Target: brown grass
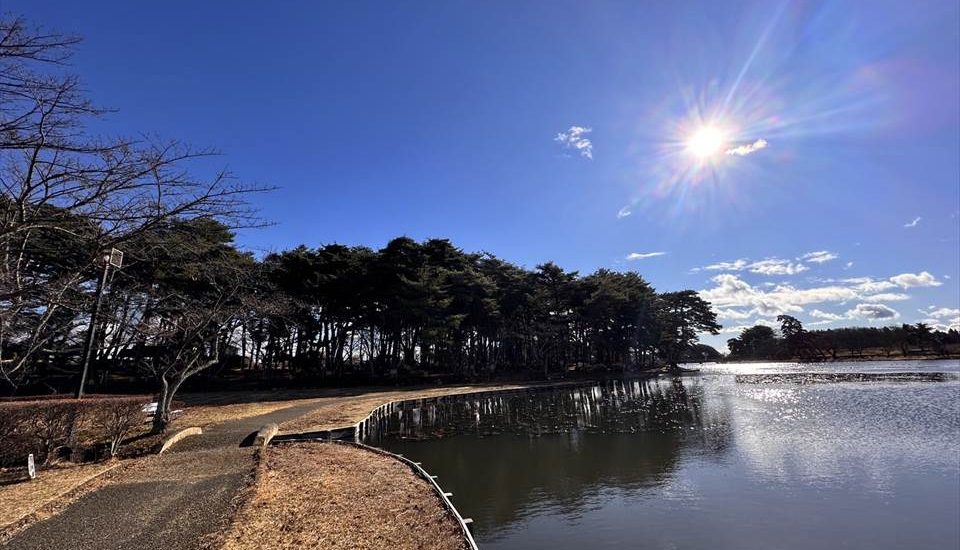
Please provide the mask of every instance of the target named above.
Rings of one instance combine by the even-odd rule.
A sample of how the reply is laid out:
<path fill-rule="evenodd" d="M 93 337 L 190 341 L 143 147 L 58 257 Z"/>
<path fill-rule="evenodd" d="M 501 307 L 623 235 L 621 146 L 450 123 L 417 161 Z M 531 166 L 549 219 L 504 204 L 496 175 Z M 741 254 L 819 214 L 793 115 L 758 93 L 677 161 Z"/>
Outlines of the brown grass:
<path fill-rule="evenodd" d="M 223 550 L 327 549 L 334 550 L 410 549 L 461 550 L 466 547 L 455 519 L 450 516 L 428 483 L 414 475 L 407 466 L 391 458 L 357 448 L 329 443 L 301 443 L 269 447 L 249 500 L 241 509 L 224 537 Z"/>

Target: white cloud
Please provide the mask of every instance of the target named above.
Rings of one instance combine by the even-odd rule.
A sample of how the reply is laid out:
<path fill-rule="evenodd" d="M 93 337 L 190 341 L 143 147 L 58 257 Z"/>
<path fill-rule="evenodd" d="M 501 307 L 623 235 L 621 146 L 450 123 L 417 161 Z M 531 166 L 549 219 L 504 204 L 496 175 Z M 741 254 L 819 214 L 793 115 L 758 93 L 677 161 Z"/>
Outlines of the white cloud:
<path fill-rule="evenodd" d="M 936 308 L 936 306 L 930 306 L 929 311 L 919 310 L 921 313 L 930 317 L 940 319 L 940 318 L 960 316 L 960 309 L 942 308 Z"/>
<path fill-rule="evenodd" d="M 836 259 L 840 255 L 829 251 L 822 251 L 810 252 L 802 256 L 802 259 L 807 262 L 817 263 L 819 264 Z"/>
<path fill-rule="evenodd" d="M 809 268 L 800 263 L 796 263 L 789 260 L 774 258 L 751 262 L 749 259 L 742 258 L 732 261 L 720 262 L 705 266 L 701 269 L 713 271 L 742 271 L 746 269 L 753 273 L 771 276 L 778 275 L 793 275 L 808 270 Z M 694 268 L 694 271 L 699 271 L 700 268 Z"/>
<path fill-rule="evenodd" d="M 857 290 L 864 293 L 874 293 L 895 288 L 897 285 L 889 281 L 883 280 L 876 280 L 869 277 L 860 277 L 854 278 L 843 279 L 842 282 L 849 283 Z"/>
<path fill-rule="evenodd" d="M 582 157 L 593 159 L 593 145 L 590 139 L 584 136 L 592 132 L 591 128 L 576 126 L 572 126 L 565 132 L 558 133 L 554 140 L 563 144 L 565 149 L 574 149 L 578 151 Z"/>
<path fill-rule="evenodd" d="M 901 293 L 881 293 L 879 294 L 871 295 L 862 297 L 862 300 L 870 302 L 902 301 L 910 299 L 909 295 Z"/>
<path fill-rule="evenodd" d="M 947 332 L 950 330 L 955 330 L 960 331 L 960 316 L 947 320 L 933 319 L 924 319 L 920 321 L 928 325 L 931 329 L 936 331 Z"/>
<path fill-rule="evenodd" d="M 803 311 L 804 305 L 853 300 L 860 296 L 853 288 L 835 285 L 806 289 L 799 289 L 789 285 L 779 285 L 769 290 L 764 290 L 754 287 L 733 274 L 720 274 L 711 279 L 717 286 L 698 292 L 702 298 L 718 307 L 747 307 L 755 310 L 758 315 L 770 316 Z"/>
<path fill-rule="evenodd" d="M 920 287 L 930 287 L 943 285 L 933 275 L 928 272 L 924 271 L 918 274 L 905 273 L 891 277 L 889 280 L 896 285 L 903 288 Z"/>
<path fill-rule="evenodd" d="M 792 263 L 788 260 L 772 259 L 769 259 L 755 262 L 749 266 L 749 272 L 767 275 L 793 275 L 810 269 L 800 263 Z"/>
<path fill-rule="evenodd" d="M 741 271 L 750 264 L 747 259 L 739 259 L 732 262 L 721 262 L 709 265 L 704 267 L 705 270 L 726 271 Z"/>
<path fill-rule="evenodd" d="M 846 318 L 845 316 L 837 314 L 822 311 L 818 309 L 815 309 L 810 312 L 810 316 L 816 318 L 821 319 L 827 322 L 838 321 Z"/>
<path fill-rule="evenodd" d="M 918 216 L 910 222 L 905 224 L 904 225 L 905 228 L 911 228 L 916 227 L 921 220 L 922 218 Z"/>
<path fill-rule="evenodd" d="M 754 310 L 746 311 L 742 311 L 734 309 L 716 309 L 715 311 L 718 319 L 724 320 L 728 319 L 733 320 L 742 320 L 750 318 L 755 314 Z"/>
<path fill-rule="evenodd" d="M 929 325 L 931 329 L 938 331 L 946 332 L 950 330 L 956 330 L 960 331 L 960 308 L 956 309 L 952 308 L 933 306 L 927 308 L 917 310 L 922 314 L 928 316 L 919 322 Z"/>
<path fill-rule="evenodd" d="M 618 220 L 631 215 L 632 211 L 630 210 L 630 206 L 624 206 L 618 211 L 617 216 Z"/>
<path fill-rule="evenodd" d="M 666 252 L 658 252 L 640 253 L 634 252 L 629 254 L 625 258 L 626 260 L 631 261 L 661 256 L 666 254 Z"/>
<path fill-rule="evenodd" d="M 847 270 L 853 267 L 854 266 L 854 262 L 852 261 L 848 261 L 845 265 L 844 270 Z"/>
<path fill-rule="evenodd" d="M 892 302 L 911 300 L 912 295 L 894 290 L 918 287 L 935 287 L 944 284 L 928 272 L 904 273 L 887 278 L 857 277 L 834 279 L 805 279 L 806 284 L 783 281 L 747 282 L 738 271 L 771 276 L 796 274 L 809 269 L 804 263 L 778 258 L 755 261 L 742 258 L 737 260 L 716 263 L 692 270 L 727 271 L 711 277 L 712 286 L 699 291 L 699 295 L 714 306 L 719 319 L 744 324 L 754 317 L 769 318 L 782 314 L 793 314 L 808 311 L 812 323 L 827 324 L 844 320 L 861 320 L 878 321 L 898 319 L 902 314 L 888 305 Z M 923 316 L 929 317 L 945 328 L 951 326 L 938 320 L 951 321 L 959 317 L 957 309 L 932 307 L 921 311 Z M 801 256 L 798 260 L 818 262 L 812 258 L 825 258 L 835 253 L 827 251 L 814 251 Z M 847 305 L 845 310 L 835 311 L 823 306 L 831 304 Z M 741 327 L 737 326 L 723 332 L 734 332 Z M 816 305 L 817 309 L 807 310 Z"/>
<path fill-rule="evenodd" d="M 899 318 L 899 312 L 883 304 L 861 303 L 846 313 L 847 317 L 853 319 L 880 320 L 886 320 Z"/>
<path fill-rule="evenodd" d="M 724 151 L 727 155 L 744 156 L 748 155 L 765 148 L 768 146 L 768 142 L 764 139 L 758 139 L 754 142 L 749 144 L 744 144 Z"/>

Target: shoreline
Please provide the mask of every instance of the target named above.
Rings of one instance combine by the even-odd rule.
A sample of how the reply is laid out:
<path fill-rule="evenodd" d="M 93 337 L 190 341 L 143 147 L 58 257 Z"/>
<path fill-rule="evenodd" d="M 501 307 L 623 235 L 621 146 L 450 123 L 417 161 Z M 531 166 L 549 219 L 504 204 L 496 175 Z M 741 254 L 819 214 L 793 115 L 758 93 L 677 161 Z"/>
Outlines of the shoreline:
<path fill-rule="evenodd" d="M 842 357 L 835 359 L 811 360 L 802 360 L 797 358 L 783 359 L 772 358 L 770 359 L 758 359 L 754 358 L 723 361 L 719 361 L 708 363 L 684 363 L 687 365 L 710 364 L 762 363 L 788 363 L 811 364 L 825 364 L 851 362 L 889 362 L 912 361 L 939 361 L 960 360 L 960 354 L 952 354 L 945 356 L 905 356 L 899 355 L 891 357 L 878 356 L 846 357 Z"/>
<path fill-rule="evenodd" d="M 332 432 L 342 431 L 350 440 L 361 439 L 363 427 L 379 411 L 405 402 L 439 398 L 585 386 L 612 380 L 654 379 L 664 374 L 658 370 L 617 376 L 604 376 L 541 382 L 471 384 L 400 389 L 379 388 L 342 390 L 300 390 L 287 393 L 283 391 L 198 395 L 190 396 L 198 410 L 211 409 L 208 413 L 222 412 L 226 416 L 246 417 L 251 425 L 267 415 L 246 416 L 253 410 L 271 410 L 273 415 L 282 415 L 284 410 L 299 409 L 293 416 L 289 412 L 279 424 L 281 431 L 276 440 L 277 444 L 258 449 L 254 452 L 262 458 L 248 467 L 249 484 L 234 495 L 235 507 L 226 525 L 216 531 L 215 548 L 259 548 L 256 533 L 237 525 L 247 517 L 245 510 L 268 497 L 282 501 L 286 498 L 296 499 L 300 508 L 283 510 L 282 530 L 296 530 L 298 525 L 309 532 L 309 525 L 322 520 L 327 530 L 342 527 L 339 516 L 323 516 L 322 497 L 301 488 L 301 483 L 323 483 L 323 465 L 309 458 L 315 453 L 325 456 L 327 466 L 344 473 L 337 483 L 370 489 L 371 499 L 381 492 L 393 488 L 383 483 L 405 483 L 420 479 L 415 470 L 389 457 L 379 456 L 388 462 L 374 460 L 366 455 L 378 453 L 373 449 L 354 448 L 354 452 L 334 455 L 318 449 L 327 447 L 326 443 L 309 440 L 328 439 Z M 419 508 L 405 512 L 408 516 L 436 518 L 437 509 L 457 527 L 456 515 L 444 506 L 442 489 L 439 498 L 427 482 L 419 487 L 429 494 L 435 508 L 423 504 Z M 347 500 L 340 504 L 339 514 L 361 514 L 364 504 Z M 287 475 L 284 486 L 267 485 L 268 480 Z M 271 467 L 278 464 L 302 471 L 282 472 Z M 407 484 L 408 498 L 424 498 Z M 374 481 L 385 471 L 391 471 L 389 480 Z M 296 539 L 290 539 L 287 546 L 278 541 L 276 547 L 295 547 Z M 404 523 L 408 531 L 417 522 L 408 518 Z M 104 486 L 124 482 L 124 476 L 116 475 L 118 479 Z M 358 474 L 361 465 L 365 465 L 366 478 Z M 191 446 L 201 443 L 205 436 L 198 436 Z M 233 546 L 226 545 L 226 537 L 233 536 Z M 246 537 L 252 537 L 248 547 L 241 544 Z M 402 470 L 391 469 L 390 463 L 402 466 Z M 178 476 L 178 472 L 170 471 L 162 475 Z M 72 504 L 63 502 L 63 508 L 69 510 Z M 302 455 L 300 460 L 290 459 L 295 454 Z M 401 503 L 406 498 L 394 495 Z M 237 402 L 256 399 L 243 404 Z"/>

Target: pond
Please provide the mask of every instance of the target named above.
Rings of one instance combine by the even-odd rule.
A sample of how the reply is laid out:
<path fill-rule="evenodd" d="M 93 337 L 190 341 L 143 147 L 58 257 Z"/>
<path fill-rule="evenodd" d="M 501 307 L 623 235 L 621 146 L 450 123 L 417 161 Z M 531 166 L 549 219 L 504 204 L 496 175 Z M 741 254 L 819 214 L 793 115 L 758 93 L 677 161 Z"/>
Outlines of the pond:
<path fill-rule="evenodd" d="M 577 387 L 412 402 L 377 419 L 366 441 L 421 462 L 448 492 L 463 515 L 474 520 L 473 531 L 481 549 L 678 548 L 743 549 L 872 548 L 960 548 L 960 361 L 899 361 L 806 365 L 775 363 L 704 365 L 700 374 L 674 378 L 614 381 Z M 749 374 L 812 372 L 909 372 L 950 372 L 946 381 L 836 381 L 802 384 L 789 379 L 748 383 Z"/>

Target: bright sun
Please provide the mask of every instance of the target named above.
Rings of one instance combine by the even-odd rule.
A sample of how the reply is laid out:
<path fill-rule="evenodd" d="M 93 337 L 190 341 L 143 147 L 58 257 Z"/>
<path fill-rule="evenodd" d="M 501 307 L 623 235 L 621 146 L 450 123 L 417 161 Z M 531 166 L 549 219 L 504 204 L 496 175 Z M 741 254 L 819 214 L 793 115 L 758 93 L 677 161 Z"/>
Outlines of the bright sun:
<path fill-rule="evenodd" d="M 716 155 L 721 152 L 725 144 L 726 139 L 723 133 L 715 127 L 709 126 L 705 126 L 700 128 L 690 136 L 686 143 L 688 151 L 698 158 L 705 159 Z"/>

